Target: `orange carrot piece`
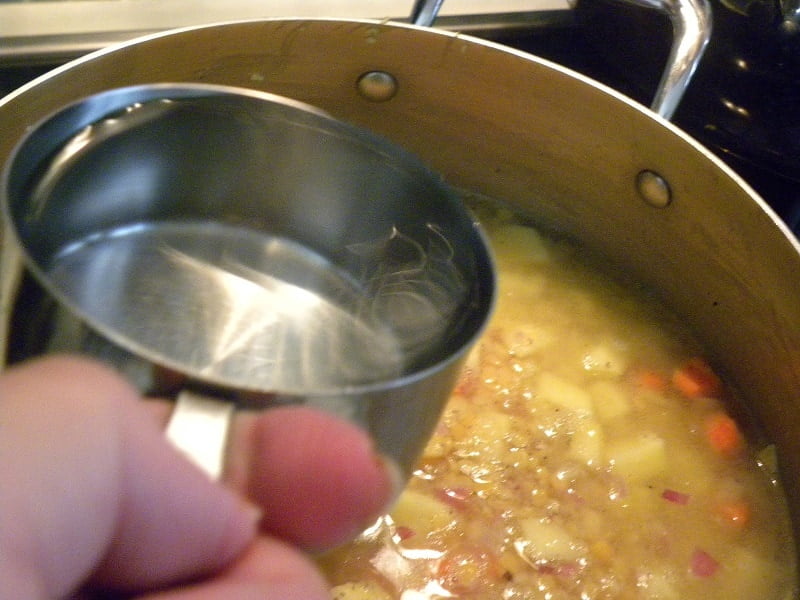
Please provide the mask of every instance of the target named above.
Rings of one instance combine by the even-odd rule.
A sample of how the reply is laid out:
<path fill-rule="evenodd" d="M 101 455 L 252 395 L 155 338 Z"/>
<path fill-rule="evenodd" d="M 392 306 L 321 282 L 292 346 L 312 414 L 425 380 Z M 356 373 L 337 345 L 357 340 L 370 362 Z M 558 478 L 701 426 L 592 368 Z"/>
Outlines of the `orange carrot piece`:
<path fill-rule="evenodd" d="M 701 358 L 693 358 L 685 364 L 674 371 L 672 378 L 672 383 L 675 388 L 687 398 L 712 397 L 718 397 L 722 388 L 721 380 L 713 371 L 706 361 Z"/>
<path fill-rule="evenodd" d="M 441 560 L 436 569 L 436 576 L 443 582 L 444 587 L 463 593 L 475 592 L 488 580 L 497 580 L 501 578 L 504 571 L 496 557 L 490 553 L 476 548 L 458 550 L 451 548 L 450 554 Z"/>
<path fill-rule="evenodd" d="M 478 376 L 474 369 L 470 367 L 466 367 L 462 369 L 453 391 L 454 394 L 469 398 L 473 396 L 477 389 L 478 385 Z"/>
<path fill-rule="evenodd" d="M 735 456 L 742 449 L 744 442 L 741 432 L 736 422 L 729 416 L 723 412 L 715 412 L 706 419 L 705 426 L 705 431 L 707 439 L 713 449 L 720 454 L 729 457 Z"/>
<path fill-rule="evenodd" d="M 661 391 L 665 389 L 667 385 L 667 378 L 657 371 L 646 369 L 640 369 L 634 375 L 635 384 L 643 388 L 655 391 Z"/>
<path fill-rule="evenodd" d="M 738 529 L 743 529 L 749 524 L 752 514 L 752 510 L 750 504 L 743 500 L 735 500 L 721 503 L 715 507 L 715 512 L 724 523 Z"/>

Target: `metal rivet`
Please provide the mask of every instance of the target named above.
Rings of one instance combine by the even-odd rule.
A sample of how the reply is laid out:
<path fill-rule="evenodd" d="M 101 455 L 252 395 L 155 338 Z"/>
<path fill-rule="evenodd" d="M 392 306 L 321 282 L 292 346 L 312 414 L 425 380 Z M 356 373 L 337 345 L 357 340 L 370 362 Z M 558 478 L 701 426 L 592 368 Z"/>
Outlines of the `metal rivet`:
<path fill-rule="evenodd" d="M 375 102 L 383 102 L 392 99 L 397 91 L 398 87 L 397 80 L 389 73 L 382 71 L 370 71 L 360 76 L 357 83 L 357 89 L 361 96 L 368 100 Z"/>
<path fill-rule="evenodd" d="M 669 205 L 672 199 L 671 194 L 671 190 L 667 181 L 656 172 L 649 170 L 643 170 L 637 174 L 636 181 L 636 188 L 641 198 L 649 205 L 656 208 L 663 208 Z"/>

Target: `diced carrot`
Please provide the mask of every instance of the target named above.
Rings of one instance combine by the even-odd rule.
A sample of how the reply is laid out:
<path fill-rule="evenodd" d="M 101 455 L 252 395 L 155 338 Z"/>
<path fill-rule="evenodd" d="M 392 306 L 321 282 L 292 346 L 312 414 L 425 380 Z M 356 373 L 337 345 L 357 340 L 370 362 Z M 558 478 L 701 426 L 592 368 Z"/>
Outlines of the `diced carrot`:
<path fill-rule="evenodd" d="M 468 366 L 463 368 L 456 383 L 453 393 L 470 399 L 476 392 L 479 383 L 477 370 Z"/>
<path fill-rule="evenodd" d="M 751 508 L 750 504 L 743 500 L 733 500 L 735 501 L 724 502 L 715 506 L 715 512 L 720 518 L 722 522 L 737 529 L 743 529 L 749 524 L 751 517 Z"/>
<path fill-rule="evenodd" d="M 705 422 L 705 431 L 707 439 L 712 448 L 718 453 L 729 457 L 737 455 L 743 447 L 744 441 L 740 430 L 735 420 L 723 412 L 715 412 L 708 417 Z"/>
<path fill-rule="evenodd" d="M 672 383 L 675 388 L 687 398 L 710 397 L 718 397 L 721 391 L 722 386 L 721 381 L 704 359 L 700 358 L 693 358 L 685 364 L 674 371 L 672 378 Z"/>
<path fill-rule="evenodd" d="M 458 594 L 466 594 L 478 590 L 487 581 L 496 581 L 502 578 L 504 570 L 495 556 L 489 552 L 477 548 L 459 549 L 451 548 L 443 559 L 439 563 L 436 570 L 436 574 L 445 588 Z"/>
<path fill-rule="evenodd" d="M 453 393 L 459 395 L 466 396 L 470 395 L 470 393 L 474 384 L 473 379 L 469 370 L 463 370 L 456 383 Z"/>
<path fill-rule="evenodd" d="M 661 391 L 665 389 L 668 382 L 666 377 L 660 373 L 654 370 L 644 369 L 639 369 L 634 374 L 634 383 L 639 386 L 646 389 L 656 391 Z"/>

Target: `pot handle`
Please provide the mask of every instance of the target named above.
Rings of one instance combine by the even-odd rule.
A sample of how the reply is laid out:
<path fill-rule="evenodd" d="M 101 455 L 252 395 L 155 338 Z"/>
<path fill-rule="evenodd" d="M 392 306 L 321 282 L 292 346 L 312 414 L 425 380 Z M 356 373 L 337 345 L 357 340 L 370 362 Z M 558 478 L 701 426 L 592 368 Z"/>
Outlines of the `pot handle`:
<path fill-rule="evenodd" d="M 664 118 L 670 119 L 677 108 L 700 61 L 711 36 L 712 24 L 710 4 L 708 0 L 623 0 L 631 4 L 658 10 L 669 17 L 673 30 L 673 41 L 666 67 L 663 73 L 650 108 Z"/>
<path fill-rule="evenodd" d="M 633 5 L 655 9 L 667 15 L 670 20 L 673 31 L 673 41 L 668 60 L 650 107 L 655 112 L 668 120 L 672 117 L 688 86 L 689 82 L 701 59 L 710 38 L 712 26 L 711 7 L 708 0 L 621 0 Z M 432 26 L 444 0 L 415 0 L 410 18 L 412 24 L 428 27 Z"/>
<path fill-rule="evenodd" d="M 444 0 L 415 0 L 410 17 L 410 21 L 415 25 L 426 27 L 432 27 Z"/>

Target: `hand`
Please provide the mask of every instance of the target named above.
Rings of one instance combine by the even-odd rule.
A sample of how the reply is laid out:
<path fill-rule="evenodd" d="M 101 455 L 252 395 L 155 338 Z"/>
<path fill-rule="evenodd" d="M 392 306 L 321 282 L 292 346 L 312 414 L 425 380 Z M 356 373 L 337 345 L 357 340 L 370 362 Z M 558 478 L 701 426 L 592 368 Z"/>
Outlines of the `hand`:
<path fill-rule="evenodd" d="M 303 408 L 276 408 L 259 413 L 236 415 L 224 484 L 212 482 L 169 444 L 161 431 L 170 411 L 167 403 L 142 401 L 128 384 L 104 367 L 78 358 L 54 357 L 9 369 L 0 379 L 0 594 L 16 600 L 88 597 L 97 593 L 177 600 L 244 599 L 316 600 L 328 597 L 325 582 L 302 550 L 321 550 L 343 542 L 370 524 L 396 495 L 399 485 L 394 470 L 378 457 L 364 432 L 331 416 Z"/>

